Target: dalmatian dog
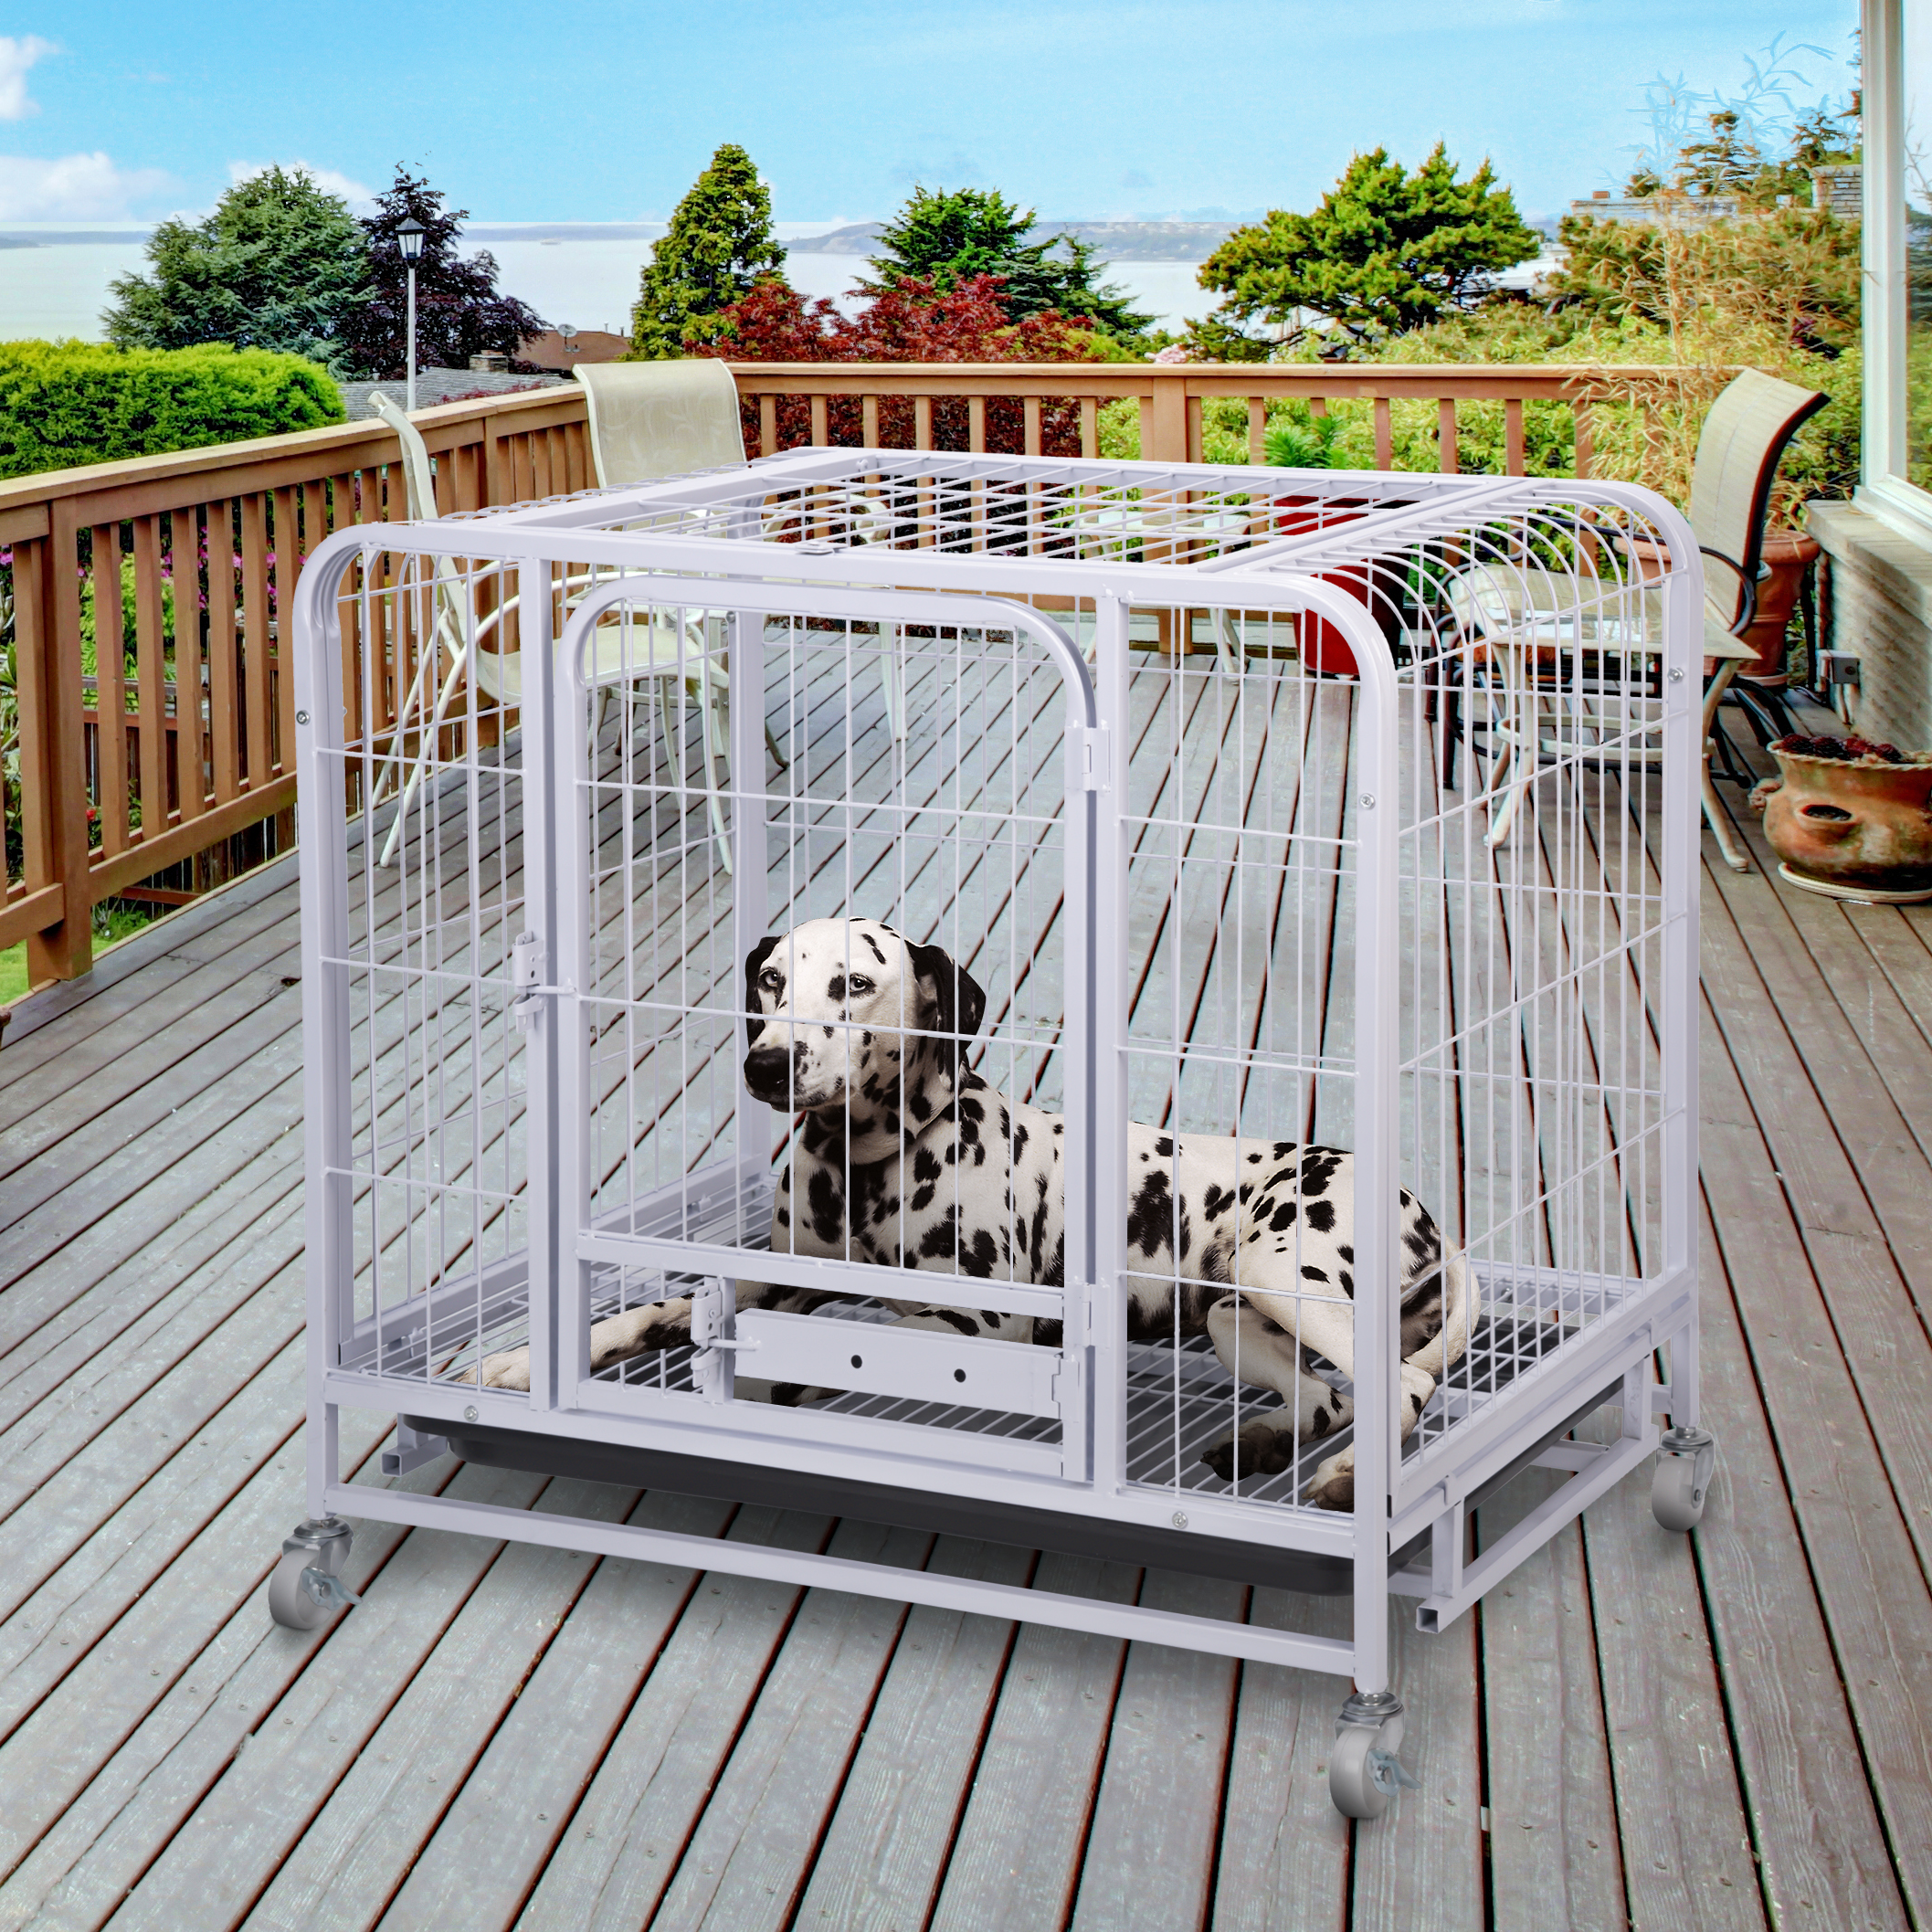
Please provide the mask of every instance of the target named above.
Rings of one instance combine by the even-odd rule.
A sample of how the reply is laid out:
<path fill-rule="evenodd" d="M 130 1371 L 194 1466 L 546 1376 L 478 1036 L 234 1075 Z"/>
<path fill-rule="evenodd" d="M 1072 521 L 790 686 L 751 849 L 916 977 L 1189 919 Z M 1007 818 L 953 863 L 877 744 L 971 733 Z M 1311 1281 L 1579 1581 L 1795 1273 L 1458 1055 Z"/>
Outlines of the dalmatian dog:
<path fill-rule="evenodd" d="M 770 1245 L 776 1251 L 1050 1286 L 1063 1282 L 1063 1124 L 1059 1116 L 1002 1096 L 964 1061 L 964 1047 L 984 1019 L 985 993 L 941 948 L 911 942 L 879 921 L 819 918 L 759 943 L 746 961 L 746 1087 L 755 1097 L 803 1119 L 774 1198 Z M 1293 1464 L 1298 1441 L 1330 1435 L 1351 1420 L 1351 1401 L 1313 1371 L 1315 1356 L 1353 1379 L 1352 1156 L 1323 1145 L 1188 1135 L 1129 1125 L 1129 1258 L 1146 1266 L 1125 1279 L 1130 1338 L 1155 1342 L 1207 1334 L 1231 1375 L 1283 1398 L 1203 1453 L 1222 1478 L 1277 1474 Z M 1439 1230 L 1421 1203 L 1401 1192 L 1401 1434 L 1409 1434 L 1446 1367 L 1461 1358 L 1479 1313 L 1475 1280 L 1463 1257 L 1443 1258 Z M 675 1298 L 593 1325 L 592 1367 L 690 1341 L 691 1302 Z M 891 1304 L 903 1325 L 1057 1346 L 1057 1323 L 906 1299 Z M 835 1296 L 741 1280 L 735 1304 L 805 1314 Z M 1308 1494 L 1322 1507 L 1353 1508 L 1353 1450 L 1322 1462 Z M 486 1386 L 527 1387 L 527 1352 L 520 1349 L 486 1358 L 480 1378 Z M 779 1386 L 762 1391 L 776 1401 L 810 1400 L 831 1392 Z"/>

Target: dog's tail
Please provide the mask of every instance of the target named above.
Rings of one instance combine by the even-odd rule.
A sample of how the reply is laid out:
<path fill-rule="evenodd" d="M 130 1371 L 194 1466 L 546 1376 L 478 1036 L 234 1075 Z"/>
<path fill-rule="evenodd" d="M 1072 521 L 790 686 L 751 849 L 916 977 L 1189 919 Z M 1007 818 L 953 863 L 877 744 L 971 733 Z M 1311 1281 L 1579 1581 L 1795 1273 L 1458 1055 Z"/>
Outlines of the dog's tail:
<path fill-rule="evenodd" d="M 1445 1269 L 1450 1306 L 1446 1312 L 1442 1336 L 1444 1367 L 1455 1365 L 1466 1352 L 1481 1311 L 1481 1293 L 1476 1275 L 1465 1254 L 1459 1252 L 1449 1260 Z"/>
<path fill-rule="evenodd" d="M 1413 1365 L 1438 1379 L 1466 1353 L 1471 1336 L 1480 1315 L 1480 1288 L 1465 1254 L 1459 1253 L 1450 1258 L 1442 1266 L 1443 1323 L 1437 1335 L 1410 1358 Z"/>

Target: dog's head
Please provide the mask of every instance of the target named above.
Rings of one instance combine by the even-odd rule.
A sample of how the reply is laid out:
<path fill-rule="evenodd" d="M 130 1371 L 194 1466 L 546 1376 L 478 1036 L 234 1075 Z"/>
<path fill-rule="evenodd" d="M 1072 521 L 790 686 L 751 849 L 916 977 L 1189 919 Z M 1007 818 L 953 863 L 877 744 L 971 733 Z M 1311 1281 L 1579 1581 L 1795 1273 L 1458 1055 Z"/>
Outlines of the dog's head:
<path fill-rule="evenodd" d="M 847 1109 L 856 1133 L 877 1127 L 897 1140 L 902 1111 L 912 1134 L 950 1100 L 956 1085 L 958 1042 L 977 1032 L 985 1013 L 985 992 L 942 948 L 912 943 L 879 921 L 816 919 L 757 944 L 745 961 L 747 1052 L 744 1066 L 745 1086 L 755 1097 L 787 1112 Z"/>

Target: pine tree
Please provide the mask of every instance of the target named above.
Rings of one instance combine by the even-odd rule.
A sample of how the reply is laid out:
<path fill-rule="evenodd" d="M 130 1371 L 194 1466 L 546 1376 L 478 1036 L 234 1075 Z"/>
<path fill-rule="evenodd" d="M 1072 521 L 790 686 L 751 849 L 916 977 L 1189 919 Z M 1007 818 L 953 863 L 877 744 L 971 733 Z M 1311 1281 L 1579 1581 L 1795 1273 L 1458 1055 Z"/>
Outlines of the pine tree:
<path fill-rule="evenodd" d="M 101 317 L 109 342 L 119 347 L 168 349 L 216 343 L 300 354 L 345 374 L 355 365 L 343 338 L 367 296 L 369 257 L 366 237 L 343 200 L 319 188 L 306 170 L 272 167 L 228 189 L 207 218 L 195 225 L 175 219 L 160 224 L 145 248 L 151 273 L 127 275 L 110 284 L 113 302 Z"/>
<path fill-rule="evenodd" d="M 1087 316 L 1103 332 L 1124 337 L 1140 334 L 1153 319 L 1132 309 L 1125 291 L 1099 281 L 1106 268 L 1090 246 L 1063 232 L 1036 242 L 1027 239 L 1037 225 L 1037 214 L 1007 200 L 998 190 L 932 190 L 918 186 L 879 238 L 881 253 L 870 260 L 878 280 L 859 285 L 862 292 L 878 295 L 910 280 L 927 282 L 945 291 L 983 274 L 1002 278 L 1001 300 L 1014 321 L 1055 310 L 1066 317 Z"/>
<path fill-rule="evenodd" d="M 457 249 L 467 211 L 447 209 L 444 195 L 398 164 L 393 185 L 377 198 L 377 214 L 360 224 L 366 236 L 371 292 L 344 331 L 346 344 L 358 368 L 383 379 L 402 380 L 406 367 L 406 269 L 396 237 L 403 221 L 413 216 L 426 230 L 417 270 L 418 366 L 464 368 L 475 354 L 494 350 L 514 358 L 523 339 L 541 333 L 547 325 L 528 305 L 498 292 L 496 259 L 486 249 L 463 259 Z"/>
<path fill-rule="evenodd" d="M 674 359 L 716 336 L 721 311 L 750 293 L 759 280 L 781 276 L 787 251 L 771 236 L 770 195 L 744 147 L 725 143 L 675 209 L 666 237 L 653 244 L 651 259 L 642 270 L 639 297 L 632 316 L 632 355 L 638 359 Z"/>
<path fill-rule="evenodd" d="M 1474 306 L 1492 290 L 1495 271 L 1538 255 L 1542 238 L 1521 221 L 1509 188 L 1497 185 L 1488 161 L 1462 181 L 1441 143 L 1412 174 L 1380 148 L 1357 157 L 1312 215 L 1272 211 L 1262 223 L 1237 228 L 1200 269 L 1200 286 L 1227 295 L 1215 319 L 1238 325 L 1252 321 L 1298 328 L 1304 311 L 1327 318 L 1358 341 L 1407 331 Z"/>

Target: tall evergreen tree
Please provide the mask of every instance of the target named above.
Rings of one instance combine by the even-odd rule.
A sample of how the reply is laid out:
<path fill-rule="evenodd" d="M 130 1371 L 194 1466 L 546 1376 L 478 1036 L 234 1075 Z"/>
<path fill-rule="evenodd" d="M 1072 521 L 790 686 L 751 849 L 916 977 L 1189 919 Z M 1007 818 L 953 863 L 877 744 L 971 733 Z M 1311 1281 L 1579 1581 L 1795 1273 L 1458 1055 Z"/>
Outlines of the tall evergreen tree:
<path fill-rule="evenodd" d="M 678 358 L 717 335 L 720 312 L 749 293 L 761 279 L 781 277 L 787 251 L 772 237 L 770 195 L 744 147 L 724 143 L 674 210 L 667 236 L 653 244 L 651 259 L 641 273 L 639 296 L 632 316 L 632 354 L 639 359 Z"/>
<path fill-rule="evenodd" d="M 205 221 L 164 221 L 146 244 L 149 274 L 129 274 L 110 284 L 113 302 L 101 317 L 109 342 L 120 347 L 168 349 L 214 343 L 300 354 L 345 374 L 354 365 L 345 335 L 366 299 L 370 255 L 364 232 L 342 199 L 321 189 L 305 170 L 272 167 L 230 188 Z"/>
<path fill-rule="evenodd" d="M 1380 148 L 1357 157 L 1312 215 L 1272 211 L 1262 223 L 1237 228 L 1202 266 L 1198 283 L 1227 297 L 1210 322 L 1298 325 L 1305 312 L 1325 317 L 1358 340 L 1404 332 L 1473 306 L 1491 291 L 1496 271 L 1538 255 L 1542 238 L 1522 222 L 1508 187 L 1497 185 L 1487 160 L 1464 181 L 1441 143 L 1412 174 Z"/>
<path fill-rule="evenodd" d="M 865 293 L 882 294 L 910 280 L 949 290 L 980 274 L 1002 277 L 1001 300 L 1014 321 L 1053 310 L 1069 316 L 1087 315 L 1106 333 L 1128 337 L 1144 332 L 1153 318 L 1132 309 L 1125 291 L 1100 281 L 1107 268 L 1091 247 L 1062 232 L 1037 241 L 1028 239 L 1038 224 L 1036 212 L 1007 200 L 998 190 L 916 188 L 879 238 L 881 253 L 870 260 L 878 280 L 859 285 Z"/>
<path fill-rule="evenodd" d="M 463 259 L 457 250 L 467 211 L 447 209 L 444 195 L 398 164 L 391 188 L 377 198 L 377 214 L 364 221 L 370 280 L 369 294 L 344 329 L 345 344 L 359 369 L 383 379 L 401 379 L 406 373 L 406 269 L 396 237 L 403 220 L 413 217 L 427 230 L 417 269 L 418 366 L 464 368 L 477 354 L 494 350 L 513 357 L 523 339 L 541 333 L 548 325 L 528 305 L 498 292 L 496 259 L 485 249 Z"/>

